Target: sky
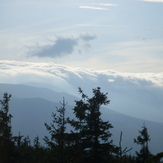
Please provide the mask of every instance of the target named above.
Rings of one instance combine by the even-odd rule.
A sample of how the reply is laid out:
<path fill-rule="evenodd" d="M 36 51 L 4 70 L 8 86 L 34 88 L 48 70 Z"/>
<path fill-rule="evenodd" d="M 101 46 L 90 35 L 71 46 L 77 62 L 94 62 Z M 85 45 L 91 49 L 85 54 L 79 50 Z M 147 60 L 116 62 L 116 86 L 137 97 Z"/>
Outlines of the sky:
<path fill-rule="evenodd" d="M 30 0 L 0 0 L 0 60 L 11 60 L 27 62 L 43 63 L 50 63 L 61 64 L 66 66 L 90 68 L 94 68 L 98 70 L 111 70 L 127 72 L 146 73 L 144 72 L 157 73 L 163 72 L 163 0 L 89 0 L 89 2 L 85 0 L 80 1 L 78 0 L 34 0 L 36 1 Z"/>
<path fill-rule="evenodd" d="M 85 90 L 90 90 L 94 87 L 99 86 L 105 91 L 110 93 L 111 105 L 117 104 L 117 99 L 122 101 L 123 109 L 117 106 L 117 110 L 111 106 L 111 109 L 128 114 L 136 116 L 134 111 L 137 109 L 137 117 L 143 118 L 145 112 L 142 108 L 151 102 L 149 115 L 145 115 L 152 119 L 161 119 L 162 112 L 163 76 L 163 0 L 81 0 L 13 0 L 0 0 L 0 83 L 19 84 L 23 84 L 53 89 L 57 91 L 65 91 L 70 94 L 78 96 L 77 90 L 79 86 Z M 127 99 L 132 105 L 126 106 Z M 140 102 L 142 107 L 135 108 Z M 134 102 L 130 101 L 130 97 Z M 134 104 L 135 110 L 132 108 Z"/>

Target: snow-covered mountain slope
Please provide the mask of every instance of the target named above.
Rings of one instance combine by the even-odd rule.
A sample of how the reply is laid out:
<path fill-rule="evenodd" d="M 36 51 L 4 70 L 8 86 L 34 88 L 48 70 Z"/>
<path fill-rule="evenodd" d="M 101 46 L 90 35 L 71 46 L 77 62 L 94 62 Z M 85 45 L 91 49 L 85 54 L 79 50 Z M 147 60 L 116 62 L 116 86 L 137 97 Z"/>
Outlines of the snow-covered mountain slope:
<path fill-rule="evenodd" d="M 98 86 L 100 86 L 103 92 L 108 92 L 108 97 L 111 101 L 109 108 L 118 112 L 135 117 L 157 122 L 163 122 L 163 73 L 128 73 L 120 72 L 105 70 L 101 71 L 93 69 L 77 68 L 69 67 L 52 63 L 33 63 L 29 62 L 9 61 L 0 61 L 0 83 L 17 84 L 22 84 L 31 85 L 37 87 L 49 88 L 49 89 L 70 94 L 79 97 L 78 91 L 78 87 L 82 88 L 86 94 L 91 95 L 92 89 Z M 46 94 L 44 90 L 43 93 L 37 93 L 47 95 L 49 92 Z M 48 100 L 53 99 L 48 96 Z M 40 95 L 39 97 L 44 98 Z"/>

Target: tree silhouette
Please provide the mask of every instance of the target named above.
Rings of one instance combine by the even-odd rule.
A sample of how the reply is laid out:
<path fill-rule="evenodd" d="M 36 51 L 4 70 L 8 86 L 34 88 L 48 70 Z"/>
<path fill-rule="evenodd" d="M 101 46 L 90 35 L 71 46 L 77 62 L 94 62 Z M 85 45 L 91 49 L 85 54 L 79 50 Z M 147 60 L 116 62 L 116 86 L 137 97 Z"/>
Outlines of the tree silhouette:
<path fill-rule="evenodd" d="M 73 108 L 76 119 L 74 119 L 70 122 L 76 131 L 76 133 L 78 136 L 78 144 L 82 153 L 79 155 L 83 158 L 86 158 L 86 160 L 92 162 L 97 163 L 101 162 L 107 157 L 108 157 L 111 152 L 111 148 L 113 148 L 112 141 L 108 141 L 108 140 L 111 136 L 112 135 L 109 130 L 114 127 L 109 123 L 109 121 L 104 122 L 101 118 L 101 114 L 100 110 L 102 105 L 106 105 L 110 102 L 107 98 L 107 93 L 105 94 L 101 92 L 101 87 L 96 87 L 98 88 L 93 89 L 93 97 L 89 98 L 86 94 L 84 94 L 81 88 L 79 88 L 79 92 L 81 95 L 82 99 L 78 101 L 76 101 L 76 106 Z"/>
<path fill-rule="evenodd" d="M 0 114 L 0 162 L 3 163 L 10 162 L 14 162 L 15 160 L 14 147 L 14 143 L 12 135 L 12 131 L 11 122 L 12 115 L 10 114 L 9 113 L 9 102 L 11 97 L 10 93 L 8 96 L 8 93 L 4 93 L 3 100 L 0 100 L 1 107 Z"/>
<path fill-rule="evenodd" d="M 148 157 L 150 153 L 149 149 L 149 145 L 148 147 L 150 140 L 151 140 L 149 135 L 148 132 L 146 125 L 145 127 L 145 122 L 142 127 L 142 131 L 141 129 L 139 132 L 140 135 L 135 139 L 134 138 L 134 143 L 139 144 L 137 145 L 141 145 L 141 148 L 139 152 L 136 151 L 137 156 L 140 161 L 144 162 Z"/>
<path fill-rule="evenodd" d="M 64 156 L 64 151 L 66 144 L 66 136 L 67 134 L 65 132 L 66 128 L 67 120 L 65 117 L 65 112 L 66 108 L 64 107 L 68 104 L 64 101 L 66 100 L 63 97 L 63 102 L 60 102 L 61 106 L 60 108 L 56 107 L 56 111 L 59 113 L 57 114 L 52 113 L 52 115 L 53 119 L 51 124 L 49 126 L 46 122 L 45 125 L 46 129 L 48 130 L 50 135 L 50 139 L 46 136 L 44 139 L 45 142 L 48 146 L 51 152 L 51 159 L 52 157 L 54 161 L 63 163 L 65 155 Z"/>

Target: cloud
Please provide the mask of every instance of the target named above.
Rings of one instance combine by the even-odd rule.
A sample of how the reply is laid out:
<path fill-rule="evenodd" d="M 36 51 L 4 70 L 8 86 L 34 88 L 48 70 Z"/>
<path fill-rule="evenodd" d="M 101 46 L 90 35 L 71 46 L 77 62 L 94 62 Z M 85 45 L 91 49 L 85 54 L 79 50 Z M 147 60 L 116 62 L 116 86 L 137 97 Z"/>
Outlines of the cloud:
<path fill-rule="evenodd" d="M 91 6 L 79 6 L 79 8 L 86 9 L 100 10 L 110 10 L 107 8 L 106 7 L 114 6 L 117 6 L 117 4 L 113 4 L 103 3 L 91 3 Z M 102 7 L 100 6 L 106 6 L 104 7 L 106 8 Z M 92 5 L 93 5 L 93 6 L 92 7 Z"/>
<path fill-rule="evenodd" d="M 153 2 L 162 2 L 163 4 L 163 0 L 143 0 L 141 1 Z"/>
<path fill-rule="evenodd" d="M 99 3 L 99 5 L 104 6 L 117 6 L 117 4 L 111 4 Z"/>
<path fill-rule="evenodd" d="M 91 77 L 102 82 L 109 81 L 116 82 L 117 78 L 121 84 L 128 82 L 139 85 L 146 86 L 158 86 L 163 87 L 163 72 L 161 73 L 133 73 L 121 72 L 110 70 L 100 70 L 84 68 L 75 67 L 71 67 L 58 64 L 50 63 L 41 63 L 27 62 L 15 61 L 1 60 L 0 63 L 0 83 L 1 83 L 9 81 L 13 82 L 9 78 L 9 76 L 13 77 L 17 75 L 18 74 L 27 74 L 31 73 L 32 74 L 36 74 L 40 76 L 49 77 L 47 78 L 52 77 L 60 79 L 68 79 L 72 80 L 77 77 L 78 78 L 87 80 L 87 79 Z M 25 79 L 23 78 L 19 78 L 20 82 Z M 4 78 L 1 76 L 6 76 L 8 80 L 5 80 L 5 77 Z M 32 80 L 37 78 L 29 79 L 31 78 L 29 78 L 27 79 Z"/>
<path fill-rule="evenodd" d="M 58 58 L 63 57 L 67 55 L 72 54 L 76 49 L 81 55 L 81 53 L 83 50 L 88 51 L 91 47 L 89 41 L 91 41 L 95 39 L 97 37 L 93 34 L 85 33 L 80 35 L 79 35 L 75 37 L 63 38 L 65 37 L 57 37 L 56 41 L 51 45 L 44 45 L 40 46 L 40 45 L 29 47 L 28 57 L 29 56 L 33 56 L 42 57 Z"/>
<path fill-rule="evenodd" d="M 92 5 L 96 5 L 105 6 L 117 6 L 117 4 L 105 3 L 92 3 Z"/>
<path fill-rule="evenodd" d="M 96 39 L 96 36 L 95 35 L 83 34 L 79 37 L 83 40 L 86 41 L 88 41 Z"/>
<path fill-rule="evenodd" d="M 88 51 L 91 47 L 90 43 L 88 42 L 93 40 L 96 39 L 96 35 L 94 34 L 84 33 L 86 34 L 82 34 L 79 36 L 79 40 L 80 39 L 82 43 L 81 48 L 78 49 L 78 53 L 79 51 L 80 55 L 83 50 L 85 51 Z"/>
<path fill-rule="evenodd" d="M 106 8 L 97 7 L 89 6 L 79 6 L 79 8 L 88 9 L 101 10 L 109 10 Z"/>
<path fill-rule="evenodd" d="M 78 42 L 77 39 L 73 38 L 68 38 L 58 37 L 54 44 L 52 45 L 47 45 L 39 47 L 39 46 L 37 47 L 38 51 L 33 54 L 33 56 L 44 57 L 51 57 L 53 58 L 60 57 L 70 54 L 75 50 L 73 49 L 77 46 Z"/>

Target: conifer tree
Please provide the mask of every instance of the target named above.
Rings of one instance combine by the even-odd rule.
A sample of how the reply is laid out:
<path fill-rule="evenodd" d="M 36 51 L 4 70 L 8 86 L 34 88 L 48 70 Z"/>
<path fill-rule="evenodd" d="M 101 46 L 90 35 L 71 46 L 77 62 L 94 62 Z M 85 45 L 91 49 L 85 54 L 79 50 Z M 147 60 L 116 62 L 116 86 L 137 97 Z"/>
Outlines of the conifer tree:
<path fill-rule="evenodd" d="M 108 122 L 110 121 L 103 121 L 101 117 L 101 112 L 100 110 L 102 105 L 106 105 L 110 102 L 107 98 L 107 93 L 105 94 L 101 92 L 101 87 L 96 87 L 98 88 L 93 89 L 93 97 L 89 98 L 86 94 L 85 95 L 80 87 L 79 90 L 80 95 L 81 93 L 82 99 L 78 101 L 76 101 L 76 106 L 73 108 L 76 119 L 71 120 L 70 123 L 74 128 L 76 131 L 76 135 L 78 135 L 78 145 L 80 153 L 81 158 L 79 159 L 81 160 L 85 158 L 85 160 L 96 163 L 102 162 L 108 157 L 111 152 L 111 148 L 113 148 L 112 141 L 107 140 L 111 137 L 110 129 L 114 127 Z M 83 162 L 85 161 L 80 161 Z"/>
<path fill-rule="evenodd" d="M 42 146 L 39 140 L 39 136 L 35 137 L 35 138 L 33 142 L 33 152 L 32 156 L 33 154 L 32 161 L 34 163 L 43 163 L 47 162 L 47 156 L 46 158 L 47 154 L 46 149 Z"/>
<path fill-rule="evenodd" d="M 139 144 L 137 145 L 141 145 L 141 148 L 139 152 L 136 151 L 137 156 L 138 160 L 141 160 L 139 161 L 144 162 L 148 157 L 150 153 L 149 148 L 149 143 L 151 139 L 150 140 L 150 136 L 149 136 L 147 127 L 145 126 L 145 122 L 142 127 L 142 130 L 139 130 L 139 134 L 135 140 L 134 138 L 134 143 Z"/>
<path fill-rule="evenodd" d="M 0 162 L 3 163 L 9 162 L 13 162 L 15 161 L 14 148 L 14 143 L 12 135 L 12 131 L 11 122 L 12 115 L 10 114 L 9 113 L 9 102 L 11 97 L 10 93 L 8 96 L 8 93 L 4 93 L 3 100 L 0 100 L 1 107 L 0 114 Z"/>
<path fill-rule="evenodd" d="M 52 117 L 53 119 L 51 124 L 49 126 L 46 122 L 45 125 L 46 129 L 49 131 L 50 137 L 50 138 L 46 136 L 44 139 L 45 142 L 48 146 L 52 155 L 50 156 L 53 160 L 54 161 L 59 163 L 63 163 L 65 158 L 65 154 L 66 138 L 66 132 L 65 134 L 66 129 L 67 119 L 65 118 L 65 114 L 66 108 L 64 107 L 68 104 L 64 101 L 66 100 L 63 97 L 63 102 L 60 102 L 61 106 L 60 108 L 56 107 L 56 111 L 59 113 L 57 114 L 52 113 Z"/>

